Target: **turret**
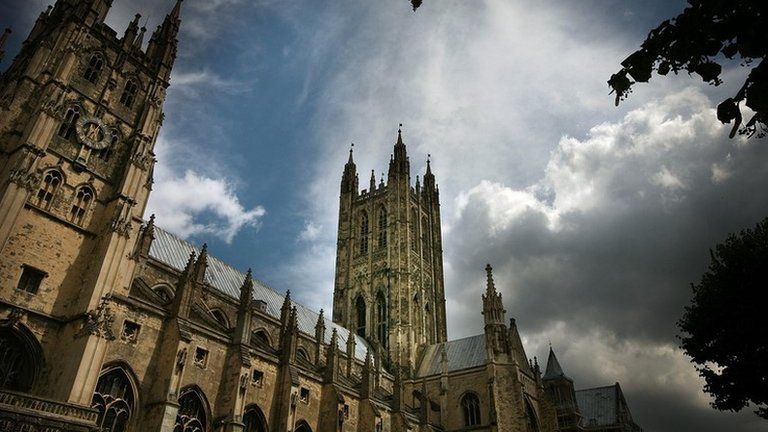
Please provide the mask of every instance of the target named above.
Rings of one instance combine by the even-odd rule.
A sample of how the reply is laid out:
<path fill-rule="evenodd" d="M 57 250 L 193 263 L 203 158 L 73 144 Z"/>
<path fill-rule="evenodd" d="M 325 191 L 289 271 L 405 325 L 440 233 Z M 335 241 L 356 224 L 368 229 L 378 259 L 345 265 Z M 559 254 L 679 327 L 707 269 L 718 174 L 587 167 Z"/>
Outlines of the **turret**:
<path fill-rule="evenodd" d="M 353 150 L 354 144 L 353 144 L 349 151 L 349 156 L 348 161 L 345 165 L 341 183 L 341 194 L 350 193 L 357 194 L 358 188 L 356 166 L 353 159 Z"/>
<path fill-rule="evenodd" d="M 541 379 L 548 395 L 554 404 L 556 409 L 560 425 L 562 431 L 577 431 L 581 416 L 576 399 L 573 380 L 565 374 L 551 346 L 544 376 Z M 538 370 L 537 362 L 534 369 Z"/>
<path fill-rule="evenodd" d="M 389 176 L 390 183 L 395 179 L 405 179 L 408 184 L 410 180 L 410 170 L 409 159 L 407 155 L 406 147 L 402 138 L 402 123 L 399 127 L 397 141 L 394 146 L 393 154 L 390 161 L 388 177 Z"/>
<path fill-rule="evenodd" d="M 208 259 L 207 244 L 203 244 L 202 248 L 194 267 L 194 281 L 200 284 L 205 284 L 205 276 L 208 265 Z"/>
<path fill-rule="evenodd" d="M 335 327 L 332 332 L 331 340 L 327 350 L 326 361 L 325 378 L 326 382 L 334 383 L 338 381 L 338 343 L 338 334 Z"/>
<path fill-rule="evenodd" d="M 177 36 L 181 22 L 180 17 L 180 11 L 182 0 L 178 0 L 172 10 L 165 18 L 163 22 L 155 31 L 151 37 L 147 51 L 147 55 L 152 59 L 157 68 L 158 75 L 163 79 L 168 81 L 170 77 L 170 73 L 176 58 L 177 49 L 178 43 Z"/>
<path fill-rule="evenodd" d="M 136 14 L 133 19 L 129 24 L 125 31 L 124 35 L 121 42 L 124 50 L 126 50 L 132 47 L 134 43 L 139 30 L 139 21 L 141 17 L 141 14 Z"/>
<path fill-rule="evenodd" d="M 506 311 L 503 306 L 501 294 L 497 292 L 493 278 L 491 265 L 487 264 L 486 268 L 487 280 L 486 293 L 482 295 L 483 305 L 483 311 L 482 313 L 484 317 L 487 355 L 489 359 L 495 358 L 499 354 L 510 354 L 510 342 L 507 328 L 505 324 L 505 317 Z"/>
<path fill-rule="evenodd" d="M 196 264 L 196 256 L 194 250 L 190 255 L 187 263 L 179 278 L 171 307 L 171 316 L 175 316 L 187 318 L 191 307 L 193 290 L 195 284 L 194 275 Z"/>
<path fill-rule="evenodd" d="M 347 353 L 346 374 L 347 378 L 352 376 L 352 368 L 354 363 L 356 348 L 356 340 L 355 335 L 350 331 L 347 338 L 346 355 Z"/>
<path fill-rule="evenodd" d="M 324 312 L 321 308 L 317 320 L 315 327 L 315 363 L 320 365 L 320 360 L 323 342 L 326 328 L 325 323 Z"/>
<path fill-rule="evenodd" d="M 152 214 L 149 219 L 146 225 L 141 230 L 139 239 L 136 246 L 136 255 L 140 256 L 145 257 L 149 256 L 150 249 L 153 242 L 155 238 L 155 216 L 156 215 Z"/>

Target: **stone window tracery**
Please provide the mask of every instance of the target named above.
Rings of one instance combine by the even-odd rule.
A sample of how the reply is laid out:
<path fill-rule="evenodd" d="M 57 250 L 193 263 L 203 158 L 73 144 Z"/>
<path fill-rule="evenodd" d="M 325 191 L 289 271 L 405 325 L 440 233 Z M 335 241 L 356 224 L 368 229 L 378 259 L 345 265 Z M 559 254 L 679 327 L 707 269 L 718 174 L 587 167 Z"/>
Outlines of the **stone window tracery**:
<path fill-rule="evenodd" d="M 463 410 L 464 418 L 464 422 L 465 426 L 472 426 L 481 424 L 480 409 L 480 404 L 478 396 L 474 393 L 468 393 L 464 395 L 461 401 L 461 405 Z"/>
<path fill-rule="evenodd" d="M 376 302 L 377 324 L 377 337 L 383 348 L 388 348 L 388 317 L 386 300 L 382 292 L 378 292 Z"/>
<path fill-rule="evenodd" d="M 0 389 L 5 389 L 13 391 L 27 391 L 31 388 L 34 379 L 33 362 L 32 356 L 20 338 L 13 330 L 3 327 L 0 331 Z"/>
<path fill-rule="evenodd" d="M 210 313 L 215 321 L 225 328 L 229 328 L 230 327 L 229 322 L 224 312 L 219 309 L 214 309 L 210 311 Z"/>
<path fill-rule="evenodd" d="M 131 108 L 134 102 L 136 95 L 138 91 L 138 86 L 137 82 L 133 79 L 128 79 L 125 83 L 123 91 L 120 98 L 120 102 L 123 106 L 127 108 Z"/>
<path fill-rule="evenodd" d="M 133 411 L 135 396 L 129 378 L 122 368 L 116 367 L 102 374 L 97 384 L 92 400 L 91 407 L 99 411 L 98 425 L 103 431 L 118 432 L 125 432 L 129 422 Z"/>
<path fill-rule="evenodd" d="M 379 247 L 384 249 L 387 245 L 387 212 L 385 207 L 381 206 L 379 213 L 378 241 Z"/>
<path fill-rule="evenodd" d="M 369 225 L 369 220 L 367 212 L 363 211 L 362 210 L 360 218 L 360 245 L 359 249 L 362 256 L 368 253 L 368 247 Z"/>
<path fill-rule="evenodd" d="M 69 217 L 71 222 L 77 225 L 82 225 L 84 220 L 85 215 L 93 200 L 94 196 L 92 189 L 88 186 L 81 186 L 76 192 L 73 204 L 71 208 Z"/>
<path fill-rule="evenodd" d="M 190 388 L 182 391 L 178 400 L 179 404 L 179 408 L 173 432 L 207 432 L 207 420 L 206 415 L 205 402 L 201 395 L 195 388 Z"/>
<path fill-rule="evenodd" d="M 58 136 L 64 139 L 70 140 L 76 138 L 76 125 L 82 113 L 82 108 L 78 105 L 71 105 L 66 110 L 61 124 L 58 131 Z"/>
<path fill-rule="evenodd" d="M 36 206 L 49 210 L 55 195 L 60 185 L 62 184 L 63 180 L 62 174 L 56 170 L 49 170 L 44 175 L 43 180 L 36 196 Z"/>
<path fill-rule="evenodd" d="M 89 59 L 88 64 L 84 73 L 83 77 L 88 81 L 95 84 L 98 80 L 102 69 L 104 64 L 104 59 L 101 53 L 92 53 Z"/>
<path fill-rule="evenodd" d="M 243 417 L 244 428 L 244 432 L 267 432 L 267 426 L 265 417 L 262 411 L 256 406 L 252 406 L 247 409 Z"/>

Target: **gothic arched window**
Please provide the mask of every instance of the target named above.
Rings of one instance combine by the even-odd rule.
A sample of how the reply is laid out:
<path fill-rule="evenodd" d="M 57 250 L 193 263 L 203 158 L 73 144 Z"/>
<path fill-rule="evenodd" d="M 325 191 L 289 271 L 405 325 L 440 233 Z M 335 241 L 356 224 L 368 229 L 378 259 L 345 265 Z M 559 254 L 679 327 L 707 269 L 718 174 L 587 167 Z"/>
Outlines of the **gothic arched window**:
<path fill-rule="evenodd" d="M 101 430 L 113 432 L 125 432 L 134 408 L 135 395 L 128 376 L 122 368 L 114 367 L 102 373 L 98 381 L 97 386 L 92 399 L 91 408 L 98 410 L 99 416 L 97 424 Z"/>
<path fill-rule="evenodd" d="M 82 225 L 86 212 L 93 201 L 94 195 L 92 189 L 87 186 L 81 186 L 76 192 L 70 212 L 70 221 L 78 225 Z"/>
<path fill-rule="evenodd" d="M 526 432 L 539 432 L 538 420 L 534 410 L 530 402 L 526 397 L 525 401 L 527 418 L 526 419 Z"/>
<path fill-rule="evenodd" d="M 25 392 L 29 391 L 32 386 L 34 379 L 34 359 L 20 337 L 12 330 L 8 328 L 0 328 L 0 389 Z"/>
<path fill-rule="evenodd" d="M 385 207 L 381 206 L 379 212 L 378 241 L 379 247 L 383 248 L 387 246 L 387 212 Z"/>
<path fill-rule="evenodd" d="M 174 296 L 174 294 L 171 288 L 165 285 L 159 285 L 152 288 L 152 290 L 160 299 L 163 304 L 167 304 L 171 302 Z"/>
<path fill-rule="evenodd" d="M 418 222 L 419 220 L 415 209 L 413 207 L 411 210 L 411 215 L 410 234 L 409 238 L 412 251 L 418 251 L 418 243 L 417 239 L 418 239 L 417 233 L 418 229 Z"/>
<path fill-rule="evenodd" d="M 368 253 L 368 246 L 369 224 L 369 220 L 367 212 L 363 211 L 362 210 L 360 218 L 360 254 L 364 255 Z"/>
<path fill-rule="evenodd" d="M 254 405 L 248 408 L 247 408 L 243 417 L 244 428 L 244 432 L 267 432 L 267 425 L 265 417 L 261 409 L 257 406 Z"/>
<path fill-rule="evenodd" d="M 312 431 L 311 427 L 306 423 L 306 421 L 301 420 L 298 424 L 295 430 L 295 432 L 312 432 Z"/>
<path fill-rule="evenodd" d="M 214 309 L 210 311 L 210 312 L 215 321 L 225 328 L 229 328 L 230 326 L 229 321 L 226 315 L 222 310 L 218 309 Z"/>
<path fill-rule="evenodd" d="M 259 330 L 252 333 L 252 342 L 259 346 L 266 348 L 272 348 L 271 343 L 268 335 L 265 330 Z"/>
<path fill-rule="evenodd" d="M 42 208 L 49 209 L 58 188 L 63 183 L 63 178 L 60 172 L 56 170 L 50 170 L 45 173 L 36 197 L 36 205 Z"/>
<path fill-rule="evenodd" d="M 58 136 L 65 139 L 72 139 L 76 136 L 75 131 L 76 125 L 81 115 L 81 109 L 79 105 L 70 105 L 67 109 L 64 115 L 63 120 L 59 128 L 58 132 Z"/>
<path fill-rule="evenodd" d="M 429 231 L 428 227 L 429 227 L 428 221 L 426 217 L 423 217 L 422 220 L 421 236 L 422 242 L 422 253 L 425 257 L 429 257 Z"/>
<path fill-rule="evenodd" d="M 173 432 L 207 432 L 206 403 L 201 392 L 196 388 L 192 387 L 182 391 L 178 400 L 179 407 Z"/>
<path fill-rule="evenodd" d="M 472 426 L 481 424 L 480 409 L 480 404 L 478 396 L 474 393 L 466 393 L 461 400 L 461 404 L 463 412 L 465 426 Z"/>
<path fill-rule="evenodd" d="M 377 337 L 383 348 L 387 348 L 388 342 L 388 319 L 386 299 L 381 291 L 378 292 L 376 302 L 377 324 Z"/>
<path fill-rule="evenodd" d="M 357 334 L 363 337 L 365 336 L 366 324 L 366 306 L 365 301 L 362 296 L 358 296 L 356 302 L 355 306 L 357 322 L 356 321 Z"/>
<path fill-rule="evenodd" d="M 96 53 L 92 54 L 89 59 L 88 64 L 85 71 L 83 76 L 87 80 L 92 83 L 96 83 L 98 79 L 104 64 L 104 59 L 101 53 Z"/>
<path fill-rule="evenodd" d="M 131 107 L 135 99 L 136 95 L 138 91 L 138 86 L 137 82 L 133 79 L 128 79 L 125 83 L 124 88 L 122 94 L 120 98 L 120 103 L 127 108 Z"/>

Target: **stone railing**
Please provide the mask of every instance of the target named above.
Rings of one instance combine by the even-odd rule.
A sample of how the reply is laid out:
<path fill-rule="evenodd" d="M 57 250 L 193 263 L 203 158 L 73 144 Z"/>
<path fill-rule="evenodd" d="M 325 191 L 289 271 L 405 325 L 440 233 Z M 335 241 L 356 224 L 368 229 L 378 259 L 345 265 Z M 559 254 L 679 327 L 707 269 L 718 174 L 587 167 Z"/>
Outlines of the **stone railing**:
<path fill-rule="evenodd" d="M 0 390 L 0 430 L 11 425 L 22 428 L 18 430 L 41 431 L 91 431 L 96 430 L 96 423 L 98 419 L 98 412 L 92 409 L 68 403 L 46 399 L 22 393 Z"/>

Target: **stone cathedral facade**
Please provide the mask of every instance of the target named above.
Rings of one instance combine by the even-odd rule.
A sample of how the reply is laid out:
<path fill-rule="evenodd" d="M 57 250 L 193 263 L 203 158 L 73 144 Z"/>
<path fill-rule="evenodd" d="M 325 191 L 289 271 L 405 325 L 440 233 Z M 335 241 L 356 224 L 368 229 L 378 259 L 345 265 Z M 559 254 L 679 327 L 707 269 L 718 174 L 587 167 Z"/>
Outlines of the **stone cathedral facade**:
<path fill-rule="evenodd" d="M 142 219 L 153 181 L 154 147 L 163 119 L 163 105 L 176 55 L 182 0 L 177 0 L 159 27 L 149 35 L 136 14 L 122 36 L 103 23 L 113 0 L 59 0 L 40 15 L 17 56 L 0 78 L 0 432 L 104 431 L 125 432 L 493 431 L 626 430 L 632 420 L 618 386 L 601 388 L 624 402 L 613 423 L 583 423 L 590 415 L 578 406 L 592 401 L 591 393 L 578 396 L 551 352 L 546 374 L 528 359 L 513 319 L 509 323 L 489 265 L 485 293 L 477 304 L 486 324 L 481 334 L 459 340 L 447 341 L 438 186 L 429 164 L 422 182 L 412 182 L 406 146 L 399 131 L 385 182 L 372 178 L 368 189 L 360 191 L 352 152 L 342 174 L 333 312 L 330 318 L 298 303 L 210 254 L 206 246 L 195 246 L 158 227 L 154 218 Z M 0 39 L 0 57 L 8 31 Z"/>

